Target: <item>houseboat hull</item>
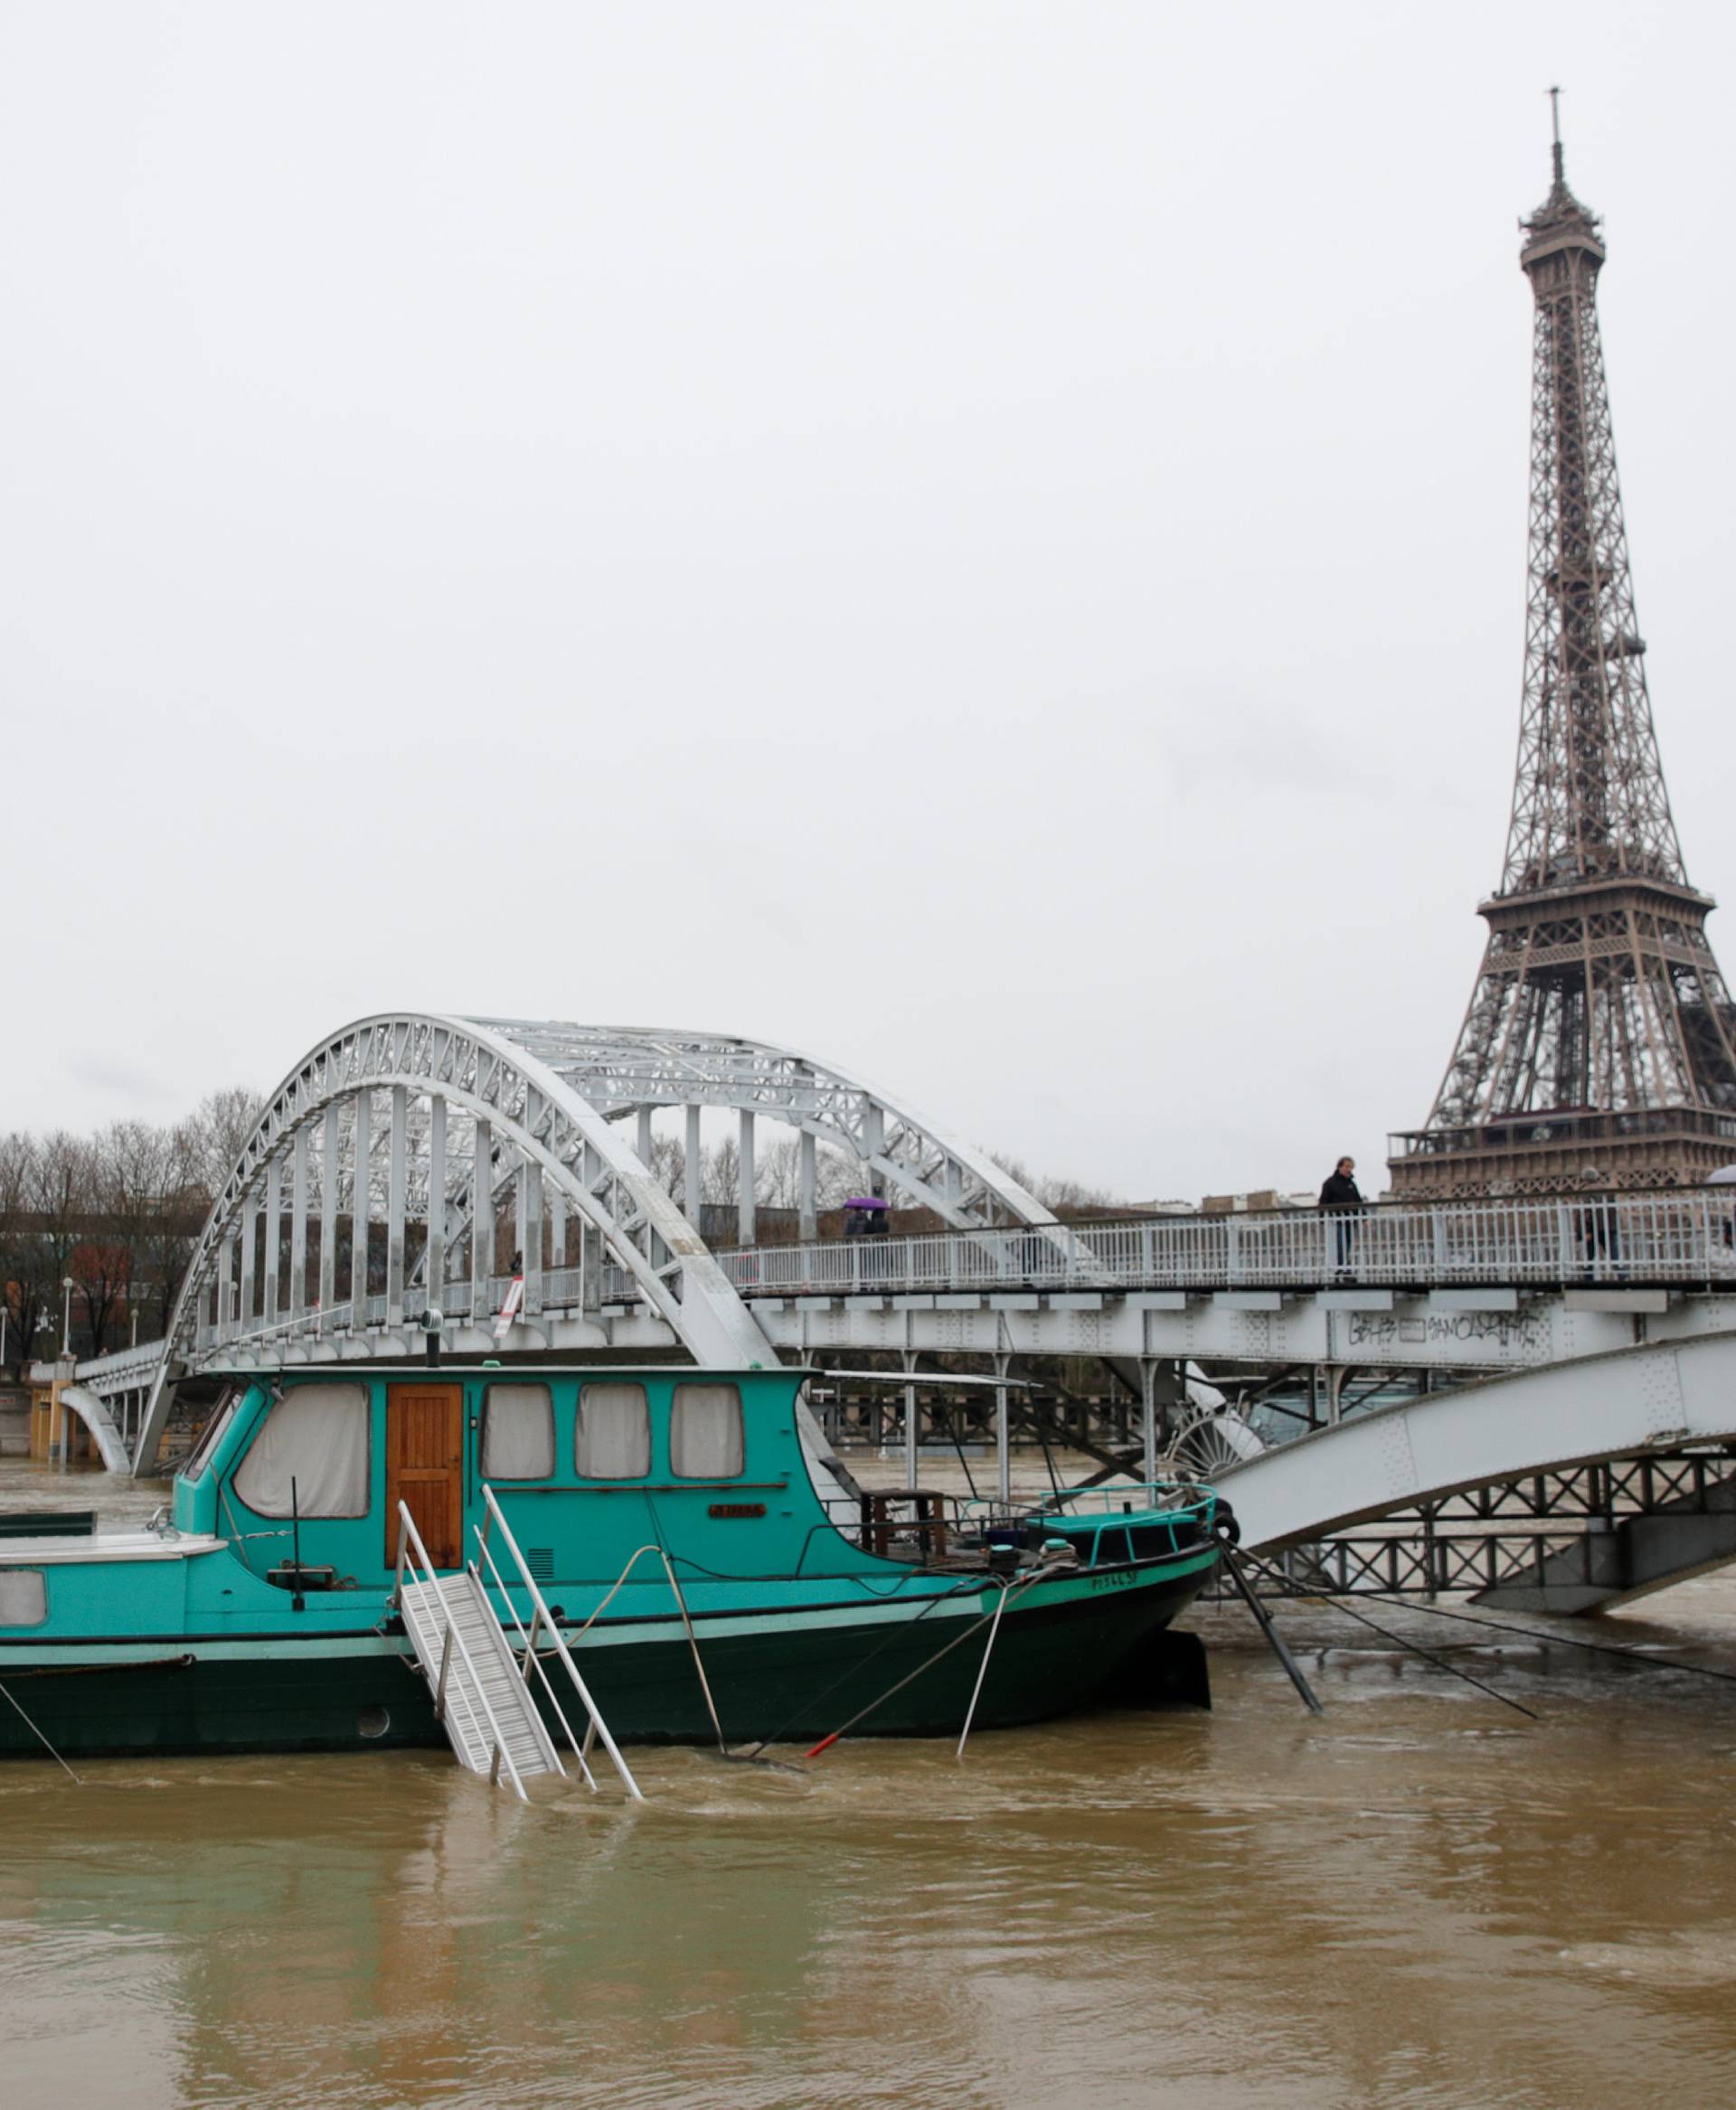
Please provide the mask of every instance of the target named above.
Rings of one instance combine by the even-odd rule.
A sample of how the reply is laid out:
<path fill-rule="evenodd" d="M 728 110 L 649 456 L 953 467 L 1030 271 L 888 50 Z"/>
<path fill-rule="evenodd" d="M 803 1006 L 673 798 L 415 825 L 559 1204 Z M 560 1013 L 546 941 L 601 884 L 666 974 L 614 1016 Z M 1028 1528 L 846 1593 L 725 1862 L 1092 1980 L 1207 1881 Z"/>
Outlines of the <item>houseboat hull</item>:
<path fill-rule="evenodd" d="M 1014 1727 L 1106 1704 L 1154 1704 L 1165 1693 L 1166 1630 L 1213 1572 L 1217 1550 L 1206 1545 L 1183 1557 L 1060 1573 L 1012 1590 L 989 1650 L 997 1585 L 871 1607 L 794 1604 L 695 1617 L 698 1644 L 728 1743 L 811 1742 L 878 1700 L 852 1735 L 912 1736 L 958 1734 L 988 1649 L 976 1727 Z M 0 1708 L 0 1757 L 152 1756 L 442 1747 L 446 1738 L 404 1639 L 383 1616 L 365 1632 L 10 1640 L 0 1645 L 0 1682 L 14 1704 Z M 687 1638 L 676 1621 L 656 1618 L 606 1622 L 566 1634 L 576 1661 L 618 1741 L 710 1743 L 713 1738 Z"/>

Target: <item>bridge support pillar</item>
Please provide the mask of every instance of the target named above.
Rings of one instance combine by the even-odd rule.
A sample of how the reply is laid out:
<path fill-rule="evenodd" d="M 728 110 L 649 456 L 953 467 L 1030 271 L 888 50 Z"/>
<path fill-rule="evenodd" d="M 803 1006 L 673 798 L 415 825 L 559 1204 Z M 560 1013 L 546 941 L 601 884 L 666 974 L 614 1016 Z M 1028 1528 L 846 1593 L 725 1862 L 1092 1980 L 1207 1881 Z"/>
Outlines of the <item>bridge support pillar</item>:
<path fill-rule="evenodd" d="M 1157 1478 L 1157 1418 L 1156 1397 L 1158 1365 L 1156 1358 L 1140 1357 L 1139 1365 L 1142 1418 L 1142 1449 L 1144 1479 L 1149 1484 Z"/>
<path fill-rule="evenodd" d="M 751 1111 L 742 1108 L 739 1117 L 738 1235 L 741 1245 L 754 1245 L 757 1236 L 755 1200 L 754 1116 Z"/>
<path fill-rule="evenodd" d="M 490 1316 L 494 1260 L 495 1215 L 493 1191 L 493 1144 L 491 1123 L 478 1116 L 475 1124 L 474 1154 L 471 1189 L 471 1323 L 481 1327 Z"/>
<path fill-rule="evenodd" d="M 319 1210 L 320 1238 L 318 1299 L 323 1325 L 329 1326 L 336 1297 L 336 1258 L 341 1107 L 335 1099 L 326 1107 L 323 1116 L 319 1184 Z"/>
<path fill-rule="evenodd" d="M 701 1134 L 701 1107 L 690 1104 L 684 1109 L 684 1211 L 689 1223 L 696 1233 L 700 1228 L 703 1210 L 703 1154 Z"/>
<path fill-rule="evenodd" d="M 803 1128 L 799 1133 L 798 1236 L 804 1243 L 817 1242 L 817 1177 L 816 1137 L 810 1129 Z"/>
<path fill-rule="evenodd" d="M 521 1249 L 524 1285 L 524 1310 L 527 1315 L 541 1314 L 543 1303 L 543 1178 L 541 1165 L 527 1158 L 521 1166 L 520 1175 L 523 1206 L 523 1240 Z"/>
<path fill-rule="evenodd" d="M 423 1272 L 429 1306 L 445 1315 L 447 1148 L 447 1101 L 438 1094 L 429 1100 L 428 1210 Z"/>
<path fill-rule="evenodd" d="M 250 1192 L 247 1197 L 241 1220 L 240 1304 L 239 1319 L 242 1328 L 248 1326 L 253 1318 L 256 1279 L 257 1210 L 253 1196 Z"/>
<path fill-rule="evenodd" d="M 225 1237 L 220 1245 L 218 1268 L 218 1308 L 215 1316 L 215 1336 L 220 1342 L 230 1338 L 234 1322 L 234 1273 L 235 1240 Z"/>
<path fill-rule="evenodd" d="M 387 1239 L 387 1325 L 396 1328 L 403 1323 L 406 1273 L 406 1210 L 407 1207 L 408 1097 L 405 1086 L 392 1086 L 390 1097 L 389 1165 Z"/>
<path fill-rule="evenodd" d="M 352 1211 L 352 1254 L 351 1331 L 360 1334 L 368 1325 L 370 1218 L 371 1210 L 372 1092 L 363 1088 L 355 1095 Z"/>
<path fill-rule="evenodd" d="M 903 1430 L 905 1462 L 905 1482 L 907 1490 L 914 1491 L 919 1484 L 919 1451 L 920 1438 L 917 1389 L 914 1383 L 907 1381 L 903 1393 Z M 914 1352 L 906 1349 L 901 1355 L 902 1366 L 907 1374 L 914 1371 L 918 1358 Z"/>
<path fill-rule="evenodd" d="M 1005 1381 L 1011 1359 L 1005 1352 L 995 1352 L 994 1359 L 995 1380 L 995 1428 L 998 1499 L 1004 1506 L 1011 1503 L 1010 1461 L 1010 1439 L 1008 1396 Z"/>
<path fill-rule="evenodd" d="M 297 1131 L 292 1148 L 290 1261 L 288 1292 L 288 1308 L 291 1318 L 300 1318 L 307 1309 L 307 1278 L 309 1177 L 309 1133 L 305 1127 Z"/>
<path fill-rule="evenodd" d="M 259 1257 L 263 1285 L 263 1316 L 268 1328 L 277 1323 L 279 1309 L 279 1272 L 282 1238 L 281 1181 L 280 1160 L 273 1154 L 266 1168 L 263 1248 Z"/>

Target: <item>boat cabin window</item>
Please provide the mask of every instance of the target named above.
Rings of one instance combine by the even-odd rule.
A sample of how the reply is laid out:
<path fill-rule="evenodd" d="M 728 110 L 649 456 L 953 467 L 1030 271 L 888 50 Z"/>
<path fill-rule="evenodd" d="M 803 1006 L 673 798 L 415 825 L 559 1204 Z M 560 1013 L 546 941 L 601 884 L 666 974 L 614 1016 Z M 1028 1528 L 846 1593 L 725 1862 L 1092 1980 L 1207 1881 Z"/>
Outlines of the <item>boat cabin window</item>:
<path fill-rule="evenodd" d="M 218 1445 L 234 1418 L 241 1395 L 241 1390 L 231 1388 L 222 1399 L 212 1412 L 181 1472 L 181 1478 L 192 1482 L 201 1478 L 208 1467 Z"/>
<path fill-rule="evenodd" d="M 577 1473 L 582 1477 L 595 1479 L 644 1478 L 649 1473 L 651 1451 L 649 1412 L 644 1386 L 635 1383 L 611 1382 L 587 1384 L 581 1388 L 577 1410 L 575 1445 Z"/>
<path fill-rule="evenodd" d="M 37 1569 L 0 1568 L 0 1627 L 19 1627 L 39 1625 L 44 1623 L 47 1615 L 45 1579 L 42 1570 Z"/>
<path fill-rule="evenodd" d="M 744 1466 L 744 1429 L 739 1389 L 732 1384 L 686 1384 L 675 1386 L 670 1425 L 671 1471 L 677 1477 L 720 1479 L 740 1474 Z"/>
<path fill-rule="evenodd" d="M 237 1497 L 259 1516 L 288 1518 L 296 1509 L 302 1518 L 365 1516 L 369 1512 L 370 1418 L 368 1389 L 362 1384 L 319 1384 L 293 1388 L 275 1400 L 231 1482 Z"/>
<path fill-rule="evenodd" d="M 482 1412 L 481 1472 L 484 1480 L 542 1480 L 553 1474 L 555 1457 L 555 1438 L 552 1396 L 548 1385 L 496 1383 L 487 1386 Z"/>

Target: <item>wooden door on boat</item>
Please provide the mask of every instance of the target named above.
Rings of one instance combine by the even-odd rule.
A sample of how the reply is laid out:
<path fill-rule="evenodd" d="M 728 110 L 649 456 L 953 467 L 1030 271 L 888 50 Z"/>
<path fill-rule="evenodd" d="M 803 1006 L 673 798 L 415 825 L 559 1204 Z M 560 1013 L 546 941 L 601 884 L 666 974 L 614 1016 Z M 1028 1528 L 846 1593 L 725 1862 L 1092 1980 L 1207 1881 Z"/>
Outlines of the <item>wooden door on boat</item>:
<path fill-rule="evenodd" d="M 406 1504 L 434 1569 L 450 1569 L 462 1566 L 464 1412 L 462 1389 L 457 1384 L 397 1383 L 387 1386 L 386 1434 L 386 1566 L 394 1568 L 398 1556 L 400 1501 Z"/>

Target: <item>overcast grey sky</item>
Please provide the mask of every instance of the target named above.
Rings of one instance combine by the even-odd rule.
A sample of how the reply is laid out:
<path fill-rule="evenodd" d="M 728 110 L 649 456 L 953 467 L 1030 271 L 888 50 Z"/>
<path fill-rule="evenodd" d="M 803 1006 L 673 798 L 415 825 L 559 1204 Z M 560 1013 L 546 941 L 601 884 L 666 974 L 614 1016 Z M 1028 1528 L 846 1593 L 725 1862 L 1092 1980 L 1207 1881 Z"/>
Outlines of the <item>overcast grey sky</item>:
<path fill-rule="evenodd" d="M 1377 1173 L 1386 1129 L 1423 1120 L 1469 994 L 1504 839 L 1520 693 L 1531 305 L 1514 224 L 1548 189 L 1548 84 L 1561 80 L 1570 179 L 1606 222 L 1605 343 L 1654 706 L 1692 879 L 1736 897 L 1729 791 L 1736 737 L 1721 646 L 1735 561 L 1730 387 L 1732 13 L 1706 6 L 811 5 L 11 5 L 0 14 L 0 395 L 7 424 L 0 539 L 7 984 L 0 1127 L 175 1115 L 218 1083 L 271 1084 L 325 1031 L 389 1005 L 720 1028 L 797 1043 L 858 1069 L 975 1140 L 1136 1197 L 1316 1182 L 1342 1149 Z M 1712 933 L 1736 970 L 1736 920 Z"/>

